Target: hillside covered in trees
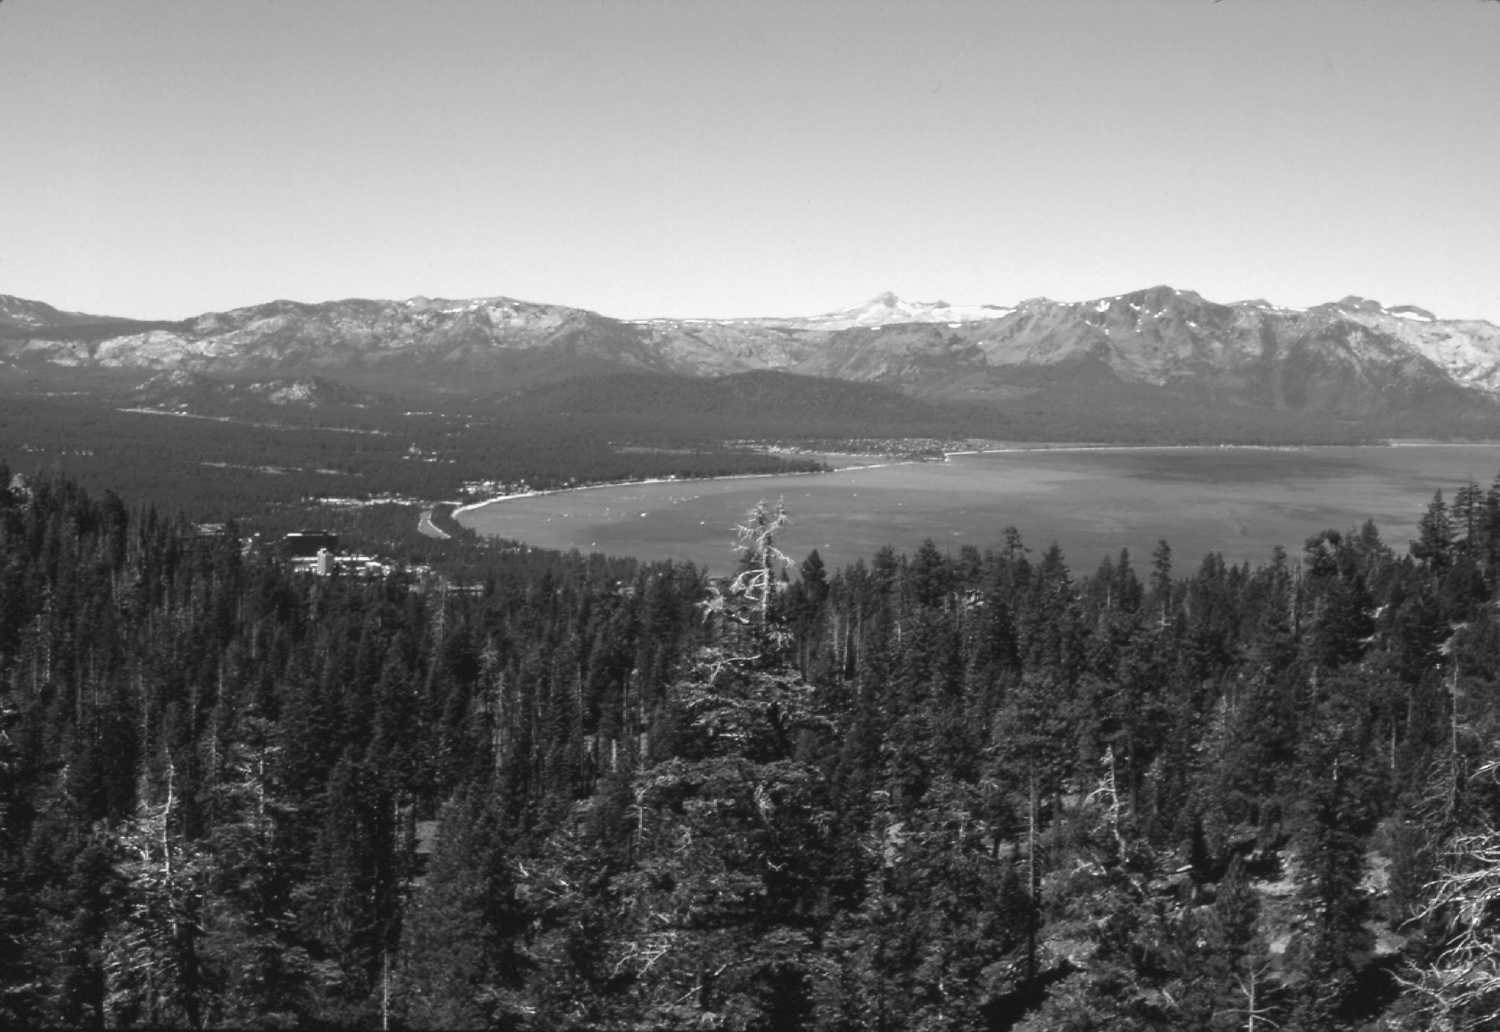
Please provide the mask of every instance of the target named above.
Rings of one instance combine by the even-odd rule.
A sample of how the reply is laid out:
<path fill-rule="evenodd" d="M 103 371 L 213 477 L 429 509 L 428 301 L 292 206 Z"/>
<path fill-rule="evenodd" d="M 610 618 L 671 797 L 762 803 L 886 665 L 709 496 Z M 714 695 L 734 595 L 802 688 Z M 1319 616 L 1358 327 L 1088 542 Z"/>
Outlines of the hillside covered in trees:
<path fill-rule="evenodd" d="M 277 555 L 59 478 L 0 490 L 0 1023 L 6 1026 L 363 1027 L 1144 1030 L 1493 1028 L 1500 999 L 1499 919 L 1500 674 L 1500 491 L 1468 487 L 1430 506 L 1410 555 L 1393 553 L 1374 528 L 1324 532 L 1256 567 L 1120 555 L 1092 571 L 1071 571 L 1057 549 L 1028 550 L 1013 531 L 991 551 L 923 549 L 831 571 L 812 552 L 789 575 L 777 549 L 795 550 L 797 529 L 763 506 L 745 520 L 742 575 L 713 585 L 694 567 L 542 554 L 457 542 L 473 593 L 397 573 L 381 581 L 293 575 Z"/>

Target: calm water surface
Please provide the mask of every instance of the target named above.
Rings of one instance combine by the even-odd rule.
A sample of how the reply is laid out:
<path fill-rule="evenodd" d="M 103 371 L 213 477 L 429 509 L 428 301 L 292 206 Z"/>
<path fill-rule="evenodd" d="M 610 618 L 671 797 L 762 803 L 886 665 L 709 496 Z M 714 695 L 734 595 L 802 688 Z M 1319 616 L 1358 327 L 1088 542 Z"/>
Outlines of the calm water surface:
<path fill-rule="evenodd" d="M 1087 573 L 1106 555 L 1128 548 L 1142 567 L 1159 539 L 1168 540 L 1181 573 L 1190 570 L 1207 552 L 1218 551 L 1230 562 L 1266 560 L 1275 544 L 1298 552 L 1306 538 L 1326 528 L 1346 530 L 1373 517 L 1387 543 L 1404 552 L 1423 510 L 1439 488 L 1447 496 L 1470 479 L 1486 487 L 1500 470 L 1500 444 L 1384 447 L 1322 447 L 1292 450 L 1213 448 L 1038 450 L 951 456 L 946 462 L 867 467 L 826 474 L 662 483 L 585 489 L 492 503 L 459 515 L 460 522 L 476 530 L 546 548 L 692 561 L 726 573 L 734 562 L 732 526 L 757 500 L 783 498 L 793 521 L 782 541 L 788 554 L 799 558 L 815 547 L 830 565 L 842 566 L 888 545 L 911 552 L 927 538 L 956 553 L 962 544 L 995 547 L 1012 524 L 1035 553 L 1057 541 L 1073 570 Z"/>

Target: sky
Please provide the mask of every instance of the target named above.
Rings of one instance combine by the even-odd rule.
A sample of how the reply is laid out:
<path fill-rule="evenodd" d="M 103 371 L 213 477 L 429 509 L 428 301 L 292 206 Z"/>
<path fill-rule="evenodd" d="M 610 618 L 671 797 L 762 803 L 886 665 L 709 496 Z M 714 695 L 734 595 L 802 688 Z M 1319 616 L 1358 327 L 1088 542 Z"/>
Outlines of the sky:
<path fill-rule="evenodd" d="M 587 308 L 623 318 L 818 314 L 891 290 L 908 299 L 1004 304 L 1035 296 L 1081 301 L 1164 283 L 1224 302 L 1256 297 L 1299 308 L 1352 295 L 1500 322 L 1500 3 L 1471 0 L 983 0 L 979 2 L 559 0 L 543 2 L 380 0 L 4 0 L 0 15 L 0 291 L 75 311 L 175 319 L 276 299 L 505 296 Z"/>

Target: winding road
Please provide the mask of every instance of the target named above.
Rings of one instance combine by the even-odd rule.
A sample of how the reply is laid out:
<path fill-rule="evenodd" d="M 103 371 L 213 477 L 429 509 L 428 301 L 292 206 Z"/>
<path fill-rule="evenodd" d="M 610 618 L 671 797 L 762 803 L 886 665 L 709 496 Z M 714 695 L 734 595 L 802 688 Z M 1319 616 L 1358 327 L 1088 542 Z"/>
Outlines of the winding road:
<path fill-rule="evenodd" d="M 423 511 L 420 517 L 418 530 L 423 535 L 439 539 L 450 539 L 451 535 L 437 527 L 432 522 L 433 509 L 429 508 Z"/>

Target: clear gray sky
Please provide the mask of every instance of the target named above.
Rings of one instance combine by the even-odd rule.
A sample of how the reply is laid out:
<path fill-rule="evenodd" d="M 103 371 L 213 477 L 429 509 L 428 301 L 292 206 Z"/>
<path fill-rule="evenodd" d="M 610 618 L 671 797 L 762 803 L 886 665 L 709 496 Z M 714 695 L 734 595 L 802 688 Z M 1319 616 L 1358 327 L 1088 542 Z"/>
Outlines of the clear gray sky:
<path fill-rule="evenodd" d="M 451 0 L 6 0 L 0 4 L 0 291 L 92 312 L 170 319 L 274 299 L 505 295 L 635 317 L 812 314 L 890 290 L 912 299 L 1005 303 L 1039 295 L 1074 301 L 1166 282 L 1223 302 L 1256 296 L 1299 307 L 1354 294 L 1500 322 L 1500 3 L 1460 0 L 1069 0 L 886 3 L 879 0 L 518 2 Z"/>

